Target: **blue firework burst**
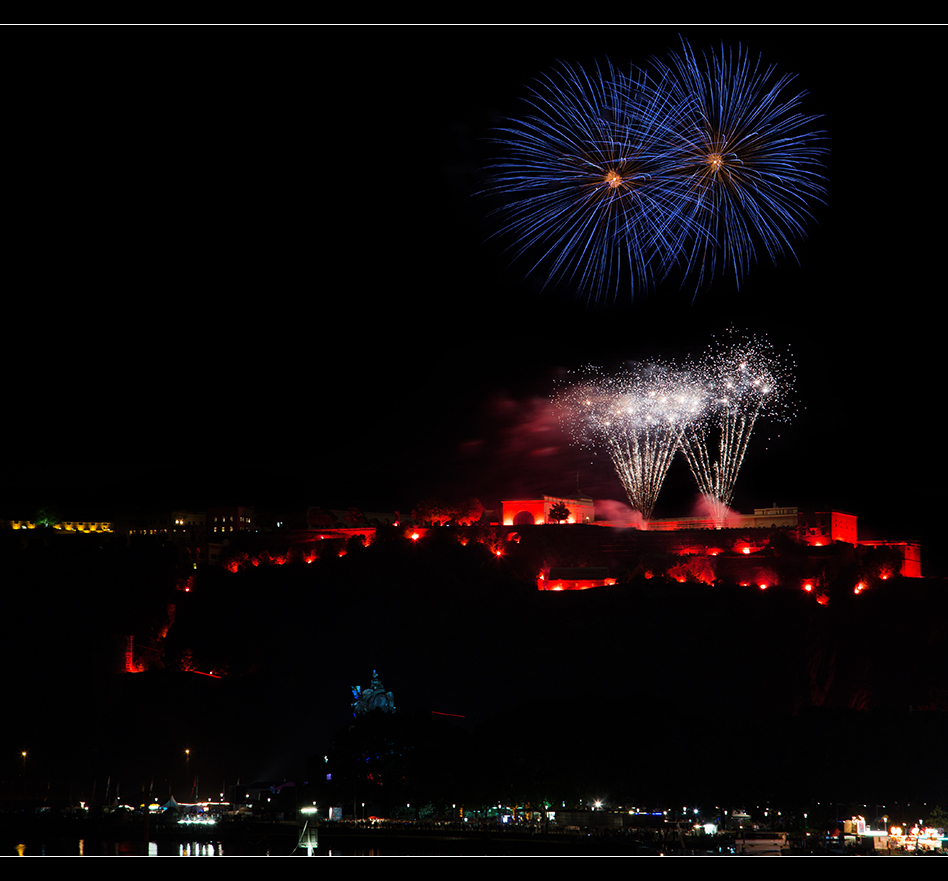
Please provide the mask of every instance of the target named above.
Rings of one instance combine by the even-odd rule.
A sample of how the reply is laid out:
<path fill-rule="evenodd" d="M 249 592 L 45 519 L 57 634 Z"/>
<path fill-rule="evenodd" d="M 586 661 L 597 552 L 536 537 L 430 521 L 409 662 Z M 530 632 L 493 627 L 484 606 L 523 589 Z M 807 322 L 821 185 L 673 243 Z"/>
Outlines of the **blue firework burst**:
<path fill-rule="evenodd" d="M 622 73 L 609 65 L 592 73 L 563 64 L 555 73 L 540 78 L 531 90 L 530 113 L 523 119 L 506 123 L 498 139 L 506 155 L 492 166 L 494 181 L 491 192 L 503 194 L 506 203 L 498 210 L 504 220 L 501 232 L 513 238 L 516 257 L 531 259 L 530 271 L 545 273 L 547 283 L 571 285 L 592 302 L 610 298 L 625 284 L 632 294 L 647 287 L 675 264 L 684 238 L 698 235 L 689 228 L 700 212 L 685 203 L 692 199 L 690 181 L 679 173 L 680 157 L 674 137 L 691 118 L 681 105 L 691 101 L 671 89 L 663 89 L 641 72 Z"/>
<path fill-rule="evenodd" d="M 608 63 L 589 72 L 566 64 L 537 80 L 530 92 L 528 115 L 506 123 L 496 139 L 505 155 L 492 165 L 493 184 L 489 192 L 503 196 L 501 235 L 511 236 L 515 258 L 528 261 L 528 272 L 544 274 L 546 284 L 568 285 L 592 302 L 642 292 L 675 271 L 685 285 L 694 284 L 696 291 L 720 274 L 731 273 L 738 284 L 762 252 L 775 262 L 783 255 L 793 254 L 792 241 L 803 236 L 810 217 L 809 204 L 826 194 L 822 161 L 826 151 L 823 133 L 810 131 L 815 118 L 800 112 L 804 92 L 784 97 L 793 76 L 780 76 L 740 49 L 698 58 L 684 39 L 682 52 L 666 63 L 654 59 L 650 73 L 634 67 L 622 73 Z"/>
<path fill-rule="evenodd" d="M 689 114 L 686 123 L 677 134 L 681 156 L 680 174 L 689 181 L 689 199 L 679 202 L 689 214 L 683 223 L 681 260 L 686 280 L 693 279 L 698 288 L 718 274 L 732 274 L 737 285 L 763 251 L 774 264 L 784 255 L 793 255 L 793 241 L 804 237 L 811 216 L 809 204 L 824 197 L 823 159 L 826 153 L 824 133 L 811 130 L 817 117 L 803 114 L 800 109 L 805 93 L 787 94 L 793 75 L 778 76 L 773 66 L 763 68 L 761 58 L 753 61 L 748 51 L 724 49 L 698 60 L 685 39 L 682 50 L 668 66 L 656 61 L 658 72 Z"/>

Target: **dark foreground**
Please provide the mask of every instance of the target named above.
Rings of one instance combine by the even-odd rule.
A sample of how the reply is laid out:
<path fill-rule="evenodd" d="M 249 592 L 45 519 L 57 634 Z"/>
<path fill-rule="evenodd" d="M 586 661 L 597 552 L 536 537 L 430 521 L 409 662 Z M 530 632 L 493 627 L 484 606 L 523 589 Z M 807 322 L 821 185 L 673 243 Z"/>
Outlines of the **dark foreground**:
<path fill-rule="evenodd" d="M 705 856 L 740 855 L 742 844 L 739 834 L 687 835 L 671 829 L 561 830 L 515 827 L 477 827 L 400 824 L 369 828 L 344 824 L 324 824 L 318 827 L 317 845 L 310 852 L 301 842 L 301 825 L 291 822 L 227 822 L 201 829 L 154 824 L 132 819 L 116 823 L 105 820 L 17 815 L 0 817 L 0 851 L 5 856 L 170 856 L 193 855 L 232 856 L 408 856 L 433 857 L 484 856 L 535 857 L 628 856 Z M 821 856 L 876 853 L 870 842 L 852 843 L 816 836 L 790 835 L 780 854 Z"/>

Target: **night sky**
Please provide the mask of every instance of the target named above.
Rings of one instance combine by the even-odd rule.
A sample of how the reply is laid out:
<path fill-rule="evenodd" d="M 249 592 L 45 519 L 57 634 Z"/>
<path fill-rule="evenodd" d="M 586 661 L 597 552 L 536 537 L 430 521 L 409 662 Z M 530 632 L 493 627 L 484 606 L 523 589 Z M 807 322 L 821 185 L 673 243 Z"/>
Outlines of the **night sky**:
<path fill-rule="evenodd" d="M 738 482 L 735 506 L 743 511 L 771 504 L 829 507 L 857 513 L 863 537 L 920 538 L 924 562 L 936 556 L 934 525 L 945 483 L 941 421 L 943 320 L 941 255 L 945 182 L 939 168 L 942 30 L 921 27 L 626 27 L 137 28 L 8 30 L 4 60 L 8 97 L 5 109 L 6 447 L 2 473 L 8 499 L 43 493 L 79 500 L 203 504 L 226 496 L 252 504 L 404 510 L 426 495 L 476 496 L 492 508 L 504 498 L 581 490 L 597 498 L 624 499 L 607 461 L 569 446 L 548 405 L 555 379 L 579 365 L 695 352 L 730 324 L 767 337 L 796 360 L 799 413 L 791 425 L 759 427 Z M 641 63 L 676 48 L 682 33 L 697 52 L 740 43 L 796 79 L 829 136 L 828 193 L 793 261 L 758 266 L 738 289 L 724 280 L 698 295 L 662 287 L 643 299 L 595 309 L 559 290 L 543 291 L 492 242 L 484 167 L 494 152 L 488 137 L 504 117 L 519 114 L 529 81 L 559 61 Z M 686 465 L 673 464 L 656 515 L 689 514 L 695 491 Z"/>

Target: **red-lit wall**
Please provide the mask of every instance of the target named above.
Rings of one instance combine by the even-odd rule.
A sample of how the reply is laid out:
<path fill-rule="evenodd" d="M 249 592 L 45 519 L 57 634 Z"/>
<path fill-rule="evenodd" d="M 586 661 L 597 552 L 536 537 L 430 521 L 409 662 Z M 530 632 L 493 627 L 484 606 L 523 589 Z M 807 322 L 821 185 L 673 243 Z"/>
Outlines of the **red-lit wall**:
<path fill-rule="evenodd" d="M 517 525 L 546 524 L 549 519 L 549 512 L 555 504 L 562 503 L 569 511 L 569 522 L 574 523 L 592 522 L 594 518 L 594 505 L 591 499 L 575 499 L 546 496 L 540 499 L 510 500 L 502 500 L 503 516 L 503 524 L 508 526 Z"/>
<path fill-rule="evenodd" d="M 561 591 L 583 590 L 596 587 L 611 585 L 617 584 L 617 578 L 591 579 L 559 579 L 547 580 L 542 574 L 537 578 L 538 590 Z"/>
<path fill-rule="evenodd" d="M 903 542 L 894 541 L 876 540 L 859 542 L 860 546 L 871 547 L 883 547 L 890 548 L 899 552 L 902 559 L 899 574 L 905 577 L 922 577 L 920 557 L 920 543 L 911 541 Z"/>
<path fill-rule="evenodd" d="M 532 523 L 545 523 L 545 502 L 543 498 L 536 500 L 503 501 L 503 525 L 528 525 Z M 533 519 L 522 522 L 520 517 L 526 513 Z"/>
<path fill-rule="evenodd" d="M 831 544 L 836 541 L 842 541 L 853 545 L 857 545 L 857 516 L 843 512 L 832 511 L 828 512 L 799 512 L 799 537 L 801 541 L 811 546 L 821 546 Z"/>

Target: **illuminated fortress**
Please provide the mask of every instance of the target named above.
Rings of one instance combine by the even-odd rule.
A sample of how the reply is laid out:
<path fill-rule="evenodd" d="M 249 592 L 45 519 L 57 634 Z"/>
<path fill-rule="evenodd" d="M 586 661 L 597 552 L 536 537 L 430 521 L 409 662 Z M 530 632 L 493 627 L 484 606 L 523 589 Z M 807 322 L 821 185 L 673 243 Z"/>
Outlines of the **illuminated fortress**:
<path fill-rule="evenodd" d="M 782 532 L 799 548 L 800 558 L 812 558 L 802 568 L 820 571 L 822 555 L 839 547 L 846 559 L 864 559 L 869 550 L 887 549 L 891 558 L 898 560 L 890 574 L 921 578 L 920 545 L 914 541 L 858 540 L 856 515 L 840 511 L 803 511 L 794 506 L 757 507 L 751 515 L 730 512 L 724 520 L 696 517 L 648 520 L 594 520 L 594 501 L 587 497 L 564 498 L 545 496 L 539 499 L 503 500 L 503 525 L 522 527 L 551 523 L 550 512 L 556 504 L 569 510 L 568 524 L 587 524 L 605 529 L 613 537 L 603 545 L 604 556 L 642 558 L 652 554 L 668 554 L 682 559 L 666 573 L 678 580 L 715 581 L 726 569 L 736 580 L 766 586 L 783 580 L 776 571 L 782 567 L 767 557 L 773 554 L 772 535 Z M 537 584 L 542 589 L 581 589 L 616 582 L 602 574 L 577 570 L 560 572 L 555 568 L 542 572 Z M 812 579 L 802 578 L 804 585 Z"/>
<path fill-rule="evenodd" d="M 500 557 L 512 543 L 531 559 L 540 589 L 571 590 L 616 584 L 616 578 L 638 574 L 711 584 L 722 582 L 766 586 L 812 584 L 814 590 L 844 566 L 852 564 L 876 571 L 881 579 L 896 575 L 921 578 L 920 542 L 859 539 L 856 515 L 838 510 L 802 510 L 794 506 L 761 507 L 749 515 L 728 511 L 723 518 L 689 517 L 643 521 L 636 511 L 624 519 L 596 519 L 596 502 L 580 492 L 573 496 L 545 496 L 503 500 L 500 523 L 487 516 L 477 525 L 450 524 L 447 528 L 462 544 L 472 540 L 486 544 Z M 342 556 L 349 541 L 372 544 L 379 522 L 404 533 L 406 540 L 421 541 L 432 527 L 410 521 L 402 526 L 388 516 L 357 525 L 336 518 L 331 525 L 307 521 L 307 513 L 256 514 L 247 506 L 193 512 L 179 510 L 133 514 L 119 529 L 113 522 L 63 521 L 54 533 L 119 532 L 133 541 L 154 540 L 175 545 L 180 568 L 192 571 L 200 564 L 221 565 L 233 570 L 247 563 L 256 565 L 300 559 L 310 563 L 329 549 Z M 1 521 L 11 529 L 35 529 L 38 524 L 30 520 Z"/>

